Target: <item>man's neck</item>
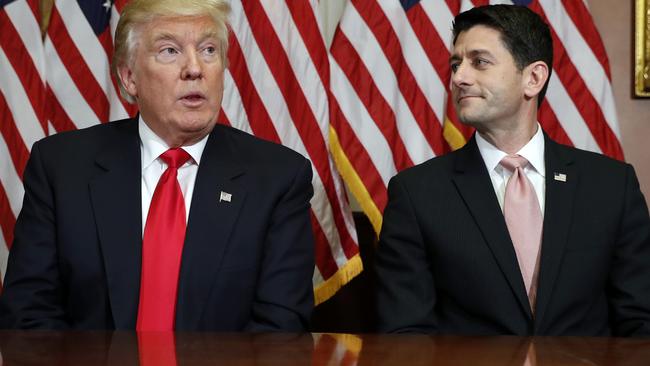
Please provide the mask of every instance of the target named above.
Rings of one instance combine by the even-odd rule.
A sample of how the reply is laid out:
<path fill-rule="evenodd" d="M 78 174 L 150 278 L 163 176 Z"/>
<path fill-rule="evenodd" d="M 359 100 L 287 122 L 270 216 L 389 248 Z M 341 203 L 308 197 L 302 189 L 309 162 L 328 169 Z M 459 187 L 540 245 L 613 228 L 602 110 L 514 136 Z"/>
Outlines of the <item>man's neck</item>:
<path fill-rule="evenodd" d="M 532 123 L 523 124 L 514 129 L 487 129 L 483 131 L 478 131 L 479 134 L 487 141 L 496 147 L 500 150 L 509 154 L 514 154 L 530 141 L 537 131 L 538 125 L 536 121 Z"/>

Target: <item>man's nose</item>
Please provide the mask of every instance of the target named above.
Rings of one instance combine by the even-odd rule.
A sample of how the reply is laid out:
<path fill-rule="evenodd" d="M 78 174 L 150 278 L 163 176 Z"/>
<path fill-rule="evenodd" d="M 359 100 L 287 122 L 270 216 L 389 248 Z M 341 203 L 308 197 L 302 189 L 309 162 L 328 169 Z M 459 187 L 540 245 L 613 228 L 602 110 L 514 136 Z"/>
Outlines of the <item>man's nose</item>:
<path fill-rule="evenodd" d="M 182 70 L 182 79 L 187 79 L 191 80 L 201 78 L 202 76 L 202 64 L 199 56 L 197 52 L 192 50 L 185 53 L 185 63 Z"/>
<path fill-rule="evenodd" d="M 452 72 L 451 79 L 453 86 L 459 87 L 472 84 L 471 83 L 472 78 L 471 73 L 471 69 L 468 67 L 466 62 L 461 62 L 455 66 L 456 68 L 454 72 Z"/>

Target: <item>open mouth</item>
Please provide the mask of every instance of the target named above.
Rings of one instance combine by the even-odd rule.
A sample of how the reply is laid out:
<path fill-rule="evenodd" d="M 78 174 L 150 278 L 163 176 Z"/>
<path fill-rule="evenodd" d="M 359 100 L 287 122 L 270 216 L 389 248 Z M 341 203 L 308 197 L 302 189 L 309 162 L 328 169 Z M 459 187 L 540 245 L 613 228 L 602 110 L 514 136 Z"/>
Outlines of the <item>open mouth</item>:
<path fill-rule="evenodd" d="M 191 106 L 194 106 L 202 104 L 205 100 L 205 98 L 203 94 L 199 93 L 190 93 L 181 97 L 180 99 L 183 104 Z"/>

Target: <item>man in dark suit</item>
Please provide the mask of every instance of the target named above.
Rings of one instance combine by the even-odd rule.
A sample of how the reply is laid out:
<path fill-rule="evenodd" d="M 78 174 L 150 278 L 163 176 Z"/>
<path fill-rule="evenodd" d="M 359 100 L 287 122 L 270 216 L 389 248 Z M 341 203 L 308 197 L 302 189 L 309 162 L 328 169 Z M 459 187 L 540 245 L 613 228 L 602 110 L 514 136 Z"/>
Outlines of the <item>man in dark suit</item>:
<path fill-rule="evenodd" d="M 305 331 L 313 305 L 312 278 L 314 262 L 313 245 L 309 213 L 312 175 L 310 162 L 295 152 L 216 123 L 222 98 L 228 34 L 227 19 L 230 8 L 226 1 L 133 0 L 124 9 L 116 33 L 116 46 L 113 66 L 124 96 L 138 104 L 139 117 L 52 136 L 34 144 L 24 176 L 25 198 L 17 223 L 0 305 L 0 326 L 14 328 L 71 329 L 101 329 L 249 331 Z"/>
<path fill-rule="evenodd" d="M 645 202 L 632 166 L 600 155 L 560 145 L 549 139 L 537 122 L 537 110 L 547 87 L 552 63 L 552 43 L 549 28 L 535 13 L 524 7 L 499 5 L 475 8 L 457 16 L 454 22 L 454 43 L 450 64 L 452 72 L 452 95 L 460 120 L 476 128 L 477 132 L 464 148 L 402 172 L 391 180 L 376 261 L 378 280 L 378 310 L 381 330 L 391 332 L 425 332 L 446 334 L 631 336 L 650 335 L 650 222 Z"/>

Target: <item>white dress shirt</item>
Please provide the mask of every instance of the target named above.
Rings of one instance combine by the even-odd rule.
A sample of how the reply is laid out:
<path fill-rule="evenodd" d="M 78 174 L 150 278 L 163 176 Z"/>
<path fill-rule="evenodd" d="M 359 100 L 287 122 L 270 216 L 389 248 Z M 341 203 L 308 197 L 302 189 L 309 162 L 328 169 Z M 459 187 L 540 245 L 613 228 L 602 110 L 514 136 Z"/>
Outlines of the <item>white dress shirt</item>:
<path fill-rule="evenodd" d="M 527 159 L 529 163 L 524 169 L 524 172 L 532 184 L 539 202 L 542 214 L 544 214 L 545 202 L 545 173 L 544 146 L 544 138 L 541 127 L 538 122 L 537 131 L 530 141 L 519 150 L 516 154 L 520 155 Z M 500 150 L 486 140 L 478 133 L 476 133 L 476 141 L 481 155 L 488 171 L 500 206 L 503 212 L 505 191 L 507 183 L 512 173 L 499 164 L 502 158 L 508 154 Z"/>
<path fill-rule="evenodd" d="M 141 157 L 142 177 L 141 181 L 142 211 L 142 232 L 144 235 L 144 229 L 153 194 L 160 178 L 168 166 L 159 156 L 170 148 L 168 145 L 150 129 L 140 116 L 138 123 L 139 133 L 141 145 Z M 184 197 L 186 214 L 186 223 L 189 216 L 191 201 L 198 168 L 202 154 L 207 142 L 208 136 L 206 136 L 194 145 L 182 147 L 192 158 L 179 168 L 177 178 Z"/>

